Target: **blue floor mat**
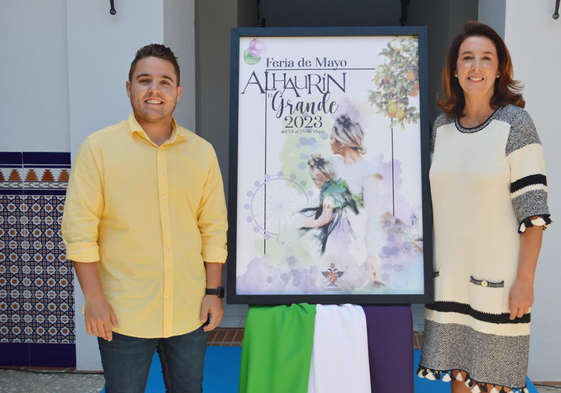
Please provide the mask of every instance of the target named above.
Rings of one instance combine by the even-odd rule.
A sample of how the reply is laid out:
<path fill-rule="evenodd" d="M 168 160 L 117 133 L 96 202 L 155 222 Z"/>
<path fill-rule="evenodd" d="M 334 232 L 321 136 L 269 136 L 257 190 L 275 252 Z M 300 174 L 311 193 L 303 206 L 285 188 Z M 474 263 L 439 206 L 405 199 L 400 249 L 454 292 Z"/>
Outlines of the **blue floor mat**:
<path fill-rule="evenodd" d="M 238 393 L 240 363 L 241 357 L 241 347 L 217 347 L 209 346 L 206 350 L 203 388 L 204 393 Z M 153 359 L 145 393 L 165 393 L 165 387 L 162 376 L 161 364 L 156 353 Z M 104 388 L 101 393 L 106 393 Z"/>
<path fill-rule="evenodd" d="M 204 393 L 238 393 L 241 347 L 208 347 L 205 360 L 205 364 L 203 388 Z M 450 393 L 450 384 L 439 381 L 432 381 L 416 377 L 414 378 L 414 387 L 415 393 Z M 146 389 L 146 393 L 165 393 L 165 388 L 162 377 L 160 362 L 156 354 L 153 361 Z M 420 351 L 415 351 L 414 358 L 415 364 L 414 371 L 418 370 L 417 369 L 420 356 Z M 527 379 L 528 387 L 530 393 L 539 393 L 536 389 L 529 379 Z"/>
<path fill-rule="evenodd" d="M 203 393 L 210 393 L 217 392 L 226 393 L 238 393 L 240 363 L 241 357 L 241 347 L 218 347 L 208 346 L 206 351 L 203 387 Z M 158 393 L 165 392 L 165 386 L 162 377 L 161 365 L 157 354 L 155 354 L 146 388 L 146 393 Z"/>

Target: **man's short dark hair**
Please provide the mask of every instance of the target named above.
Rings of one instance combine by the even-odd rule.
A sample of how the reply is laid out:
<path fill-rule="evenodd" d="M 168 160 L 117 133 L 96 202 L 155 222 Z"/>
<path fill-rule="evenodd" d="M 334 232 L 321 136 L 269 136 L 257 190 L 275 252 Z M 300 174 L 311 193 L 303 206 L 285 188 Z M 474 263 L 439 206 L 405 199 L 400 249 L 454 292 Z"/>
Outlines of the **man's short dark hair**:
<path fill-rule="evenodd" d="M 161 44 L 151 44 L 143 47 L 138 50 L 134 59 L 131 64 L 129 72 L 129 82 L 132 82 L 132 78 L 138 62 L 142 59 L 149 57 L 156 57 L 168 61 L 173 65 L 177 78 L 177 85 L 180 86 L 180 68 L 178 64 L 177 58 L 169 47 L 167 47 Z"/>

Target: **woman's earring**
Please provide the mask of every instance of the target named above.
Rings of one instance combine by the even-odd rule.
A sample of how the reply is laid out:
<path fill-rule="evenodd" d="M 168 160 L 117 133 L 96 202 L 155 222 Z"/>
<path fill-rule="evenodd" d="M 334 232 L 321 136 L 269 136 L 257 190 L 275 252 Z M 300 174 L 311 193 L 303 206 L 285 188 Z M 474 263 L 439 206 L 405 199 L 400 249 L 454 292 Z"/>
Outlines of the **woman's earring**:
<path fill-rule="evenodd" d="M 499 78 L 499 75 L 497 75 L 496 78 Z"/>
<path fill-rule="evenodd" d="M 339 154 L 342 154 L 343 153 L 343 149 L 342 146 L 339 146 L 338 150 Z"/>

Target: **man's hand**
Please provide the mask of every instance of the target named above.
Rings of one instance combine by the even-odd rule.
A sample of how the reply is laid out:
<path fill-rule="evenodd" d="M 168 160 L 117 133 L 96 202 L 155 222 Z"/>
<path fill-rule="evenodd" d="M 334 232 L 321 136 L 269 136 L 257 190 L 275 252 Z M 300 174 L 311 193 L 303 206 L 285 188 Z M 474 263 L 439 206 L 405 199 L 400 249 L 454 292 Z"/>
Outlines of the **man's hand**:
<path fill-rule="evenodd" d="M 210 313 L 211 315 L 209 324 L 204 327 L 203 329 L 206 333 L 216 328 L 220 323 L 223 316 L 223 305 L 222 300 L 216 295 L 206 295 L 203 299 L 202 303 L 201 312 L 200 318 L 201 322 L 206 323 Z"/>
<path fill-rule="evenodd" d="M 118 320 L 111 306 L 107 301 L 104 296 L 98 296 L 92 299 L 86 299 L 85 304 L 85 320 L 87 332 L 90 336 L 95 335 L 108 341 L 112 341 L 112 326 L 119 327 Z"/>
<path fill-rule="evenodd" d="M 510 314 L 509 319 L 513 321 L 516 317 L 521 318 L 524 314 L 528 313 L 530 308 L 534 304 L 533 286 L 533 282 L 530 280 L 516 279 L 509 293 L 509 308 Z"/>
<path fill-rule="evenodd" d="M 90 336 L 95 335 L 108 341 L 112 341 L 112 326 L 119 327 L 117 318 L 112 308 L 105 298 L 101 285 L 97 267 L 97 262 L 93 263 L 84 263 L 73 260 L 76 273 L 83 291 L 85 299 L 85 320 L 87 332 Z"/>

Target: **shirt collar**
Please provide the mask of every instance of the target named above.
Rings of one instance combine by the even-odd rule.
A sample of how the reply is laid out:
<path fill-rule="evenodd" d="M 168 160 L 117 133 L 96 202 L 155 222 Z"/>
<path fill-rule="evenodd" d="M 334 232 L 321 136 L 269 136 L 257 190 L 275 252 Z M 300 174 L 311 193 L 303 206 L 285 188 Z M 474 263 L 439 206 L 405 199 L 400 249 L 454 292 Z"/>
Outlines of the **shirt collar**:
<path fill-rule="evenodd" d="M 140 125 L 136 119 L 133 112 L 131 113 L 127 121 L 128 125 L 131 135 L 138 134 L 146 140 L 150 141 L 149 137 Z M 168 143 L 174 143 L 178 137 L 183 138 L 187 137 L 187 133 L 185 129 L 178 125 L 175 119 L 176 118 L 172 118 L 172 132 Z"/>

